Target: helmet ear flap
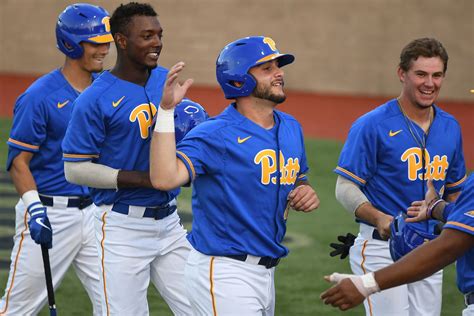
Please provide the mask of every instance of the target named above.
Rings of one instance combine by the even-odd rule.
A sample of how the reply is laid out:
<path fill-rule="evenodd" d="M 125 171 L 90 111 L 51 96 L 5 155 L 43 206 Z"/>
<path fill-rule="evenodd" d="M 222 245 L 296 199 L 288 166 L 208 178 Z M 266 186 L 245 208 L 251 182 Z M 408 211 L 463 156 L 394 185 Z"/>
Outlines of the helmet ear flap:
<path fill-rule="evenodd" d="M 73 59 L 76 59 L 81 57 L 83 53 L 83 49 L 81 45 L 77 43 L 72 39 L 71 39 L 69 35 L 61 30 L 62 29 L 57 28 L 56 30 L 57 44 L 58 49 L 67 56 Z"/>

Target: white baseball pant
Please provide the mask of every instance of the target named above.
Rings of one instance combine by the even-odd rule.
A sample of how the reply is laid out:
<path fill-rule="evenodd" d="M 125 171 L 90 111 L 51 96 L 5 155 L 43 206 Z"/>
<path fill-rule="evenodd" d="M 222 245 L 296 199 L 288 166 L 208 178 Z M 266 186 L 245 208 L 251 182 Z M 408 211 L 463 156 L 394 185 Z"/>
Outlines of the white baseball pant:
<path fill-rule="evenodd" d="M 95 229 L 100 261 L 101 277 L 104 292 L 102 306 L 104 315 L 132 315 L 136 316 L 149 314 L 147 295 L 150 279 L 170 308 L 175 315 L 192 315 L 191 308 L 186 293 L 184 282 L 184 267 L 191 247 L 186 238 L 186 231 L 181 224 L 177 211 L 162 219 L 147 218 L 132 212 L 127 215 L 121 214 L 111 210 L 112 205 L 103 205 L 95 209 Z"/>
<path fill-rule="evenodd" d="M 83 285 L 91 300 L 94 315 L 101 315 L 101 288 L 99 278 L 99 271 L 93 225 L 93 209 L 92 205 L 81 210 L 74 207 L 67 207 L 68 197 L 54 196 L 54 203 L 52 207 L 47 206 L 47 214 L 53 230 L 53 248 L 49 250 L 53 287 L 57 289 L 71 264 L 72 264 L 79 279 Z M 9 276 L 4 294 L 0 304 L 0 315 L 33 315 L 38 313 L 47 301 L 47 291 L 42 256 L 41 247 L 32 240 L 28 228 L 29 215 L 21 199 L 15 207 L 16 213 L 16 224 Z"/>
<path fill-rule="evenodd" d="M 194 315 L 232 316 L 230 315 L 243 316 L 261 315 L 268 316 L 274 315 L 275 303 L 274 273 L 275 268 L 268 269 L 264 266 L 253 263 L 249 263 L 230 258 L 205 255 L 193 249 L 188 258 L 185 270 L 186 286 Z"/>
<path fill-rule="evenodd" d="M 426 279 L 379 292 L 372 295 L 364 301 L 364 307 L 368 316 L 439 316 L 441 312 L 442 292 L 442 269 Z M 387 241 L 378 240 L 373 238 L 373 234 L 374 228 L 361 222 L 359 234 L 350 250 L 350 262 L 353 273 L 359 275 L 375 271 L 387 266 L 393 262 L 390 255 L 389 244 Z"/>

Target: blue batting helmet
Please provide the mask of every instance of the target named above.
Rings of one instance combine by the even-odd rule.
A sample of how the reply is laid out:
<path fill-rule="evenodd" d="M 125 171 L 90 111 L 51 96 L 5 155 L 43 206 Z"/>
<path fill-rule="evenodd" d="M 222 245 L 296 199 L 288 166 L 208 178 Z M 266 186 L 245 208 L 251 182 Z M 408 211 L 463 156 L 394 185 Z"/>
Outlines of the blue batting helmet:
<path fill-rule="evenodd" d="M 110 32 L 109 13 L 104 9 L 98 6 L 82 3 L 69 5 L 59 16 L 56 26 L 57 48 L 67 56 L 74 59 L 80 58 L 83 53 L 83 49 L 79 42 L 89 42 L 99 44 L 113 42 L 113 38 Z"/>
<path fill-rule="evenodd" d="M 257 84 L 254 77 L 247 73 L 251 68 L 266 62 L 277 59 L 280 67 L 292 63 L 295 59 L 293 55 L 289 54 L 281 54 L 277 49 L 274 41 L 270 37 L 258 36 L 252 36 L 239 39 L 225 46 L 218 56 L 216 63 L 216 73 L 217 79 L 227 99 L 232 99 L 250 95 L 253 91 Z M 237 86 L 235 83 L 239 83 Z"/>
<path fill-rule="evenodd" d="M 424 243 L 434 239 L 439 235 L 432 234 L 415 230 L 410 223 L 405 222 L 405 213 L 401 213 L 395 217 L 390 226 L 391 230 L 391 235 L 389 241 L 389 246 L 391 257 L 395 262 L 408 253 Z"/>
<path fill-rule="evenodd" d="M 174 114 L 175 130 L 175 135 L 176 143 L 182 140 L 187 133 L 196 126 L 209 118 L 208 114 L 203 107 L 199 104 L 190 100 L 190 99 L 185 98 L 176 106 Z"/>

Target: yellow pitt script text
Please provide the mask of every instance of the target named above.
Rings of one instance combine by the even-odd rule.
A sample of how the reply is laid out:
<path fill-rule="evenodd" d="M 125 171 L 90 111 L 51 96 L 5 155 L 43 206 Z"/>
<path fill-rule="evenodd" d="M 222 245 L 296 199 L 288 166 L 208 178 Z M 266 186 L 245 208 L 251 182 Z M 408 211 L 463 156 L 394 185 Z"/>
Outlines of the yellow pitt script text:
<path fill-rule="evenodd" d="M 271 182 L 275 185 L 277 180 L 276 171 L 276 157 L 275 150 L 271 149 L 264 149 L 257 153 L 254 159 L 254 163 L 261 166 L 261 184 L 267 185 Z M 288 158 L 286 162 L 282 152 L 280 151 L 279 155 L 280 164 L 281 180 L 281 184 L 284 185 L 294 184 L 297 178 L 298 174 L 300 170 L 299 159 L 297 158 Z"/>
<path fill-rule="evenodd" d="M 136 106 L 130 114 L 129 119 L 132 123 L 133 122 L 137 121 L 140 129 L 140 134 L 142 139 L 147 139 L 149 135 L 149 128 L 152 122 L 152 118 L 155 114 L 157 110 L 153 103 L 149 104 L 147 103 Z M 149 112 L 151 108 L 152 113 Z"/>
<path fill-rule="evenodd" d="M 434 180 L 444 180 L 446 175 L 446 170 L 448 169 L 449 163 L 446 155 L 441 156 L 435 155 L 431 161 L 429 152 L 425 148 L 425 154 L 426 168 L 424 178 L 428 179 L 432 178 Z M 414 181 L 418 179 L 423 180 L 423 174 L 418 172 L 423 168 L 422 159 L 422 153 L 421 148 L 413 147 L 408 149 L 402 154 L 401 159 L 403 162 L 407 162 L 408 166 L 407 167 L 409 180 Z"/>

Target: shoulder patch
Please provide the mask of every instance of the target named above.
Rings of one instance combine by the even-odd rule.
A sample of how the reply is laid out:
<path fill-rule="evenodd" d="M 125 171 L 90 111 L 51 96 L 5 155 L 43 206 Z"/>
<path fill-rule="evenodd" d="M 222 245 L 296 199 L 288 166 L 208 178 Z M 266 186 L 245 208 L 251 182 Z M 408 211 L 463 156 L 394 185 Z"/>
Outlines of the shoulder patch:
<path fill-rule="evenodd" d="M 469 211 L 465 213 L 464 214 L 470 217 L 474 218 L 474 210 L 470 210 L 472 211 Z"/>

